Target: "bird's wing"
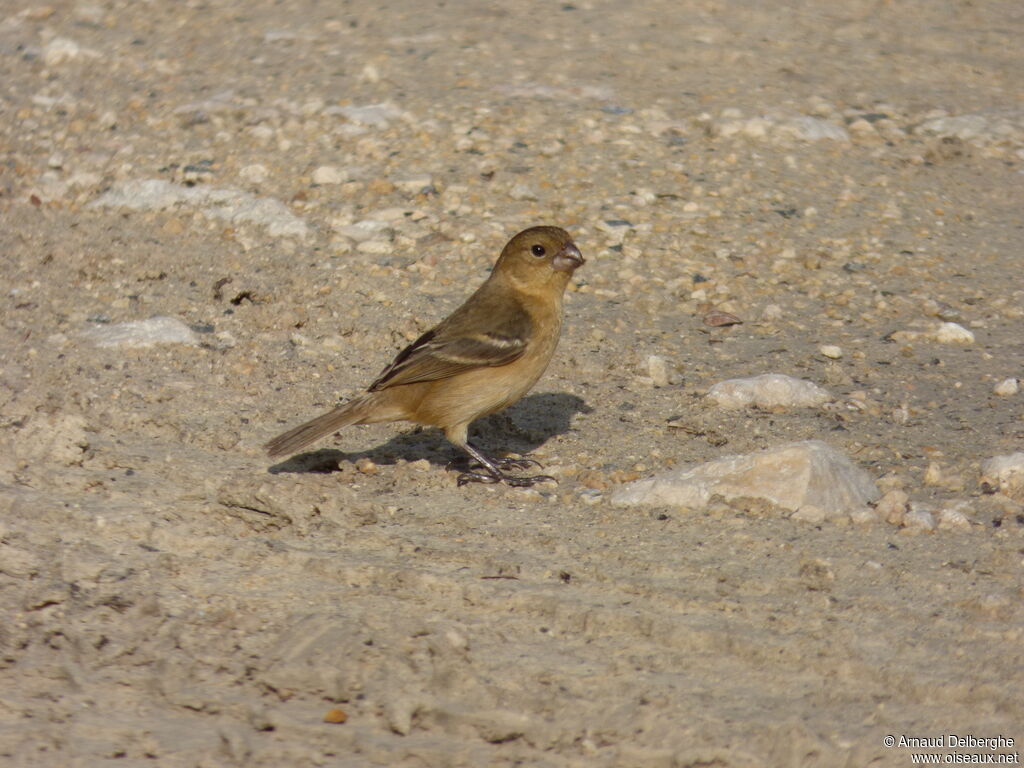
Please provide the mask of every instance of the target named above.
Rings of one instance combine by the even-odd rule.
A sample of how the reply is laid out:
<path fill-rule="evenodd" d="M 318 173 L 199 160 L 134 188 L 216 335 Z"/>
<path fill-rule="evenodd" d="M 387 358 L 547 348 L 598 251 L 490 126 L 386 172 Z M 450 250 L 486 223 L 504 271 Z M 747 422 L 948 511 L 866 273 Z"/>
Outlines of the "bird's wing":
<path fill-rule="evenodd" d="M 458 312 L 437 327 L 425 333 L 396 356 L 394 360 L 369 387 L 369 391 L 376 391 L 394 386 L 443 379 L 477 368 L 506 365 L 518 359 L 526 349 L 531 327 L 531 319 L 525 310 L 517 303 L 514 308 L 503 307 L 493 314 L 472 318 L 474 322 L 461 322 L 466 319 Z"/>

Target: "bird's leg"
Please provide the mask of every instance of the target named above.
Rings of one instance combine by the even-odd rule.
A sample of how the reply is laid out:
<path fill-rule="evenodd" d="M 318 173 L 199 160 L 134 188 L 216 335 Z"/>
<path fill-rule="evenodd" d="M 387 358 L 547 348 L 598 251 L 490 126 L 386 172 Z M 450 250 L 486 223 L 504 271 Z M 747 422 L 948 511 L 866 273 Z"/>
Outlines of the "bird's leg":
<path fill-rule="evenodd" d="M 457 483 L 459 487 L 471 482 L 480 482 L 490 484 L 504 482 L 514 487 L 528 487 L 547 480 L 557 481 L 551 476 L 543 475 L 520 477 L 509 475 L 502 471 L 502 467 L 510 467 L 516 469 L 524 469 L 533 464 L 541 465 L 533 460 L 511 459 L 507 458 L 495 460 L 489 458 L 471 444 L 467 443 L 462 448 L 486 471 L 476 471 L 471 469 L 461 473 L 458 478 Z"/>

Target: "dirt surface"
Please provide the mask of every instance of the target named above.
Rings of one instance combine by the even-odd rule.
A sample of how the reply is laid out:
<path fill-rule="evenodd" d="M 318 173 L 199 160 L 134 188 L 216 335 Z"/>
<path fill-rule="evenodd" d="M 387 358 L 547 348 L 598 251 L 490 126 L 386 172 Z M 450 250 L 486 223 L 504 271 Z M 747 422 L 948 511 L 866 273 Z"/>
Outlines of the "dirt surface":
<path fill-rule="evenodd" d="M 252 2 L 2 4 L 0 11 L 0 282 L 4 285 L 0 345 L 0 760 L 10 766 L 906 766 L 915 750 L 899 739 L 1009 738 L 1015 745 L 932 748 L 937 755 L 1019 753 L 1024 719 L 1024 506 L 979 484 L 979 463 L 1024 445 L 1024 394 L 994 394 L 997 383 L 1024 376 L 1022 216 L 1024 209 L 1024 9 L 1019 2 L 599 2 L 535 3 Z M 270 466 L 259 446 L 278 432 L 361 390 L 398 350 L 465 299 L 512 233 L 539 222 L 567 227 L 588 259 L 567 296 L 566 330 L 550 371 L 521 403 L 476 425 L 476 439 L 492 451 L 530 452 L 560 481 L 530 490 L 456 485 L 443 437 L 402 424 L 350 429 L 296 459 Z M 760 504 L 620 510 L 607 501 L 618 484 L 668 468 L 814 437 L 845 452 L 887 491 L 904 490 L 919 523 L 956 509 L 963 526 L 839 521 L 812 525 Z M 716 381 L 774 371 L 813 381 L 834 397 L 822 408 L 723 411 L 703 396 Z M 184 323 L 183 343 L 103 346 L 105 328 L 159 316 Z M 744 324 L 712 328 L 701 320 L 712 309 L 736 314 Z M 322 722 L 332 708 L 348 715 L 344 724 Z"/>

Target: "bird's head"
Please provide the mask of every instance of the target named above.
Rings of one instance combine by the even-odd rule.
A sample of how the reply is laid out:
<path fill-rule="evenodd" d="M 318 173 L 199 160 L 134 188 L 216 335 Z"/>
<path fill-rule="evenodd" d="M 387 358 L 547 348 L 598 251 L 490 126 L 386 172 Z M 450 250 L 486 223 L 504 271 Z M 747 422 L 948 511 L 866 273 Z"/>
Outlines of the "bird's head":
<path fill-rule="evenodd" d="M 522 285 L 546 286 L 553 284 L 564 288 L 575 270 L 586 262 L 568 232 L 555 226 L 538 226 L 524 230 L 513 237 L 506 245 L 495 266 L 495 271 L 504 273 Z"/>

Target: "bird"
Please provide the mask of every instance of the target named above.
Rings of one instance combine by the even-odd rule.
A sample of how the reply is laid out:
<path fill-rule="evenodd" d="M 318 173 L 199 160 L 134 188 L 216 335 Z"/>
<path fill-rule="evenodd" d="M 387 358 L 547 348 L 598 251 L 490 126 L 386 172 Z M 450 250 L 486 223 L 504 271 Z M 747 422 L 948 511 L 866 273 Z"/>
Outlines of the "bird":
<path fill-rule="evenodd" d="M 441 428 L 447 440 L 465 452 L 475 462 L 456 479 L 459 487 L 472 482 L 527 487 L 553 478 L 546 475 L 524 476 L 509 474 L 506 469 L 521 470 L 538 463 L 530 459 L 492 458 L 468 441 L 469 426 L 475 420 L 511 405 L 524 396 L 545 372 L 561 335 L 564 293 L 576 269 L 586 262 L 567 230 L 554 226 L 533 226 L 514 235 L 504 247 L 487 278 L 460 307 L 397 354 L 363 393 L 331 410 L 268 441 L 264 447 L 271 458 L 292 455 L 321 438 L 349 425 L 404 421 Z"/>

